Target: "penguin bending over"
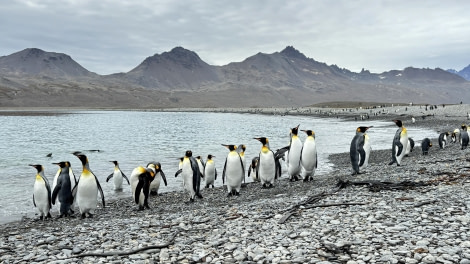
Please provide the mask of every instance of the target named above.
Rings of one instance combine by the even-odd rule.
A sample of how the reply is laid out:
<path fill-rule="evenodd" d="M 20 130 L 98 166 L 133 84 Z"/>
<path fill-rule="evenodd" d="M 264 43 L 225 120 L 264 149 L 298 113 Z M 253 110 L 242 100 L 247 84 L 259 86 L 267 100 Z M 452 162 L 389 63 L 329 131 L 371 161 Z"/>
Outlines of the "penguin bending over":
<path fill-rule="evenodd" d="M 127 177 L 121 170 L 119 167 L 118 161 L 109 161 L 113 163 L 114 163 L 114 171 L 107 177 L 106 182 L 107 182 L 112 178 L 113 178 L 114 188 L 114 190 L 122 190 L 122 186 L 123 180 L 124 178 L 128 183 L 130 185 L 129 179 Z"/>
<path fill-rule="evenodd" d="M 33 202 L 34 206 L 38 209 L 40 216 L 40 220 L 48 218 L 52 218 L 50 212 L 51 206 L 51 190 L 48 179 L 44 176 L 44 167 L 39 164 L 30 164 L 29 166 L 36 168 L 37 172 L 35 176 L 35 181 L 33 189 Z"/>
<path fill-rule="evenodd" d="M 184 190 L 188 192 L 190 196 L 190 202 L 194 202 L 195 197 L 203 198 L 200 192 L 200 184 L 202 175 L 200 173 L 198 165 L 196 159 L 192 155 L 192 150 L 187 150 L 183 159 L 182 164 L 182 168 L 175 173 L 176 178 L 180 173 L 183 178 L 183 184 Z"/>
<path fill-rule="evenodd" d="M 217 178 L 217 171 L 215 167 L 215 163 L 213 159 L 216 156 L 214 156 L 210 154 L 207 157 L 207 159 L 205 165 L 204 175 L 205 183 L 205 188 L 209 188 L 211 185 L 213 189 L 214 187 L 214 183 Z"/>
<path fill-rule="evenodd" d="M 301 154 L 303 145 L 302 142 L 298 136 L 298 129 L 300 125 L 298 125 L 290 130 L 290 142 L 286 157 L 287 172 L 288 172 L 290 182 L 291 181 L 297 181 L 300 179 L 301 167 Z"/>
<path fill-rule="evenodd" d="M 408 139 L 408 143 L 405 151 L 405 156 L 407 156 L 408 158 L 409 155 L 413 150 L 415 143 L 413 139 L 409 137 Z"/>
<path fill-rule="evenodd" d="M 313 180 L 313 176 L 317 167 L 318 163 L 316 144 L 315 139 L 315 135 L 314 131 L 310 130 L 300 130 L 307 134 L 307 138 L 306 138 L 302 148 L 301 155 L 302 176 L 305 182 Z"/>
<path fill-rule="evenodd" d="M 166 176 L 162 170 L 161 165 L 159 162 L 154 162 L 155 172 L 155 176 L 153 181 L 151 181 L 150 188 L 150 194 L 154 195 L 158 195 L 158 191 L 162 180 L 163 180 L 164 185 L 167 186 L 167 181 Z"/>
<path fill-rule="evenodd" d="M 447 145 L 447 137 L 451 134 L 448 132 L 443 132 L 442 134 L 441 132 L 438 138 L 438 141 L 440 149 L 444 149 Z"/>
<path fill-rule="evenodd" d="M 97 206 L 98 192 L 100 193 L 103 209 L 105 206 L 105 201 L 104 194 L 98 179 L 94 173 L 90 169 L 88 160 L 87 156 L 79 152 L 75 152 L 72 154 L 81 160 L 82 166 L 82 172 L 78 182 L 73 191 L 73 196 L 76 197 L 77 203 L 79 207 L 81 218 L 86 218 L 86 216 L 93 217 L 92 213 Z"/>
<path fill-rule="evenodd" d="M 432 148 L 432 144 L 429 138 L 424 138 L 422 142 L 421 141 L 422 154 L 424 155 L 428 155 L 429 149 L 431 146 Z"/>
<path fill-rule="evenodd" d="M 259 157 L 257 156 L 253 158 L 251 163 L 248 169 L 248 177 L 252 176 L 251 177 L 254 182 L 258 182 L 261 180 L 257 177 L 256 170 L 259 159 Z"/>
<path fill-rule="evenodd" d="M 370 153 L 370 146 L 368 136 L 366 132 L 370 127 L 361 126 L 356 129 L 356 134 L 351 142 L 350 149 L 350 157 L 353 171 L 352 175 L 362 174 L 360 168 L 364 168 L 367 166 Z M 367 145 L 365 144 L 367 140 Z"/>
<path fill-rule="evenodd" d="M 148 163 L 146 167 L 139 166 L 132 171 L 130 179 L 130 183 L 131 187 L 132 195 L 134 202 L 139 205 L 139 210 L 144 210 L 144 208 L 150 209 L 148 203 L 148 199 L 150 191 L 150 187 L 151 183 L 155 178 L 156 172 L 156 165 L 153 163 Z"/>
<path fill-rule="evenodd" d="M 240 191 L 242 182 L 245 176 L 244 167 L 242 159 L 237 151 L 237 145 L 221 145 L 229 149 L 229 153 L 225 161 L 222 177 L 223 182 L 225 185 L 225 179 L 227 179 L 228 196 L 236 195 L 238 196 Z"/>
<path fill-rule="evenodd" d="M 408 137 L 407 130 L 403 125 L 402 121 L 400 120 L 394 120 L 395 124 L 399 127 L 396 132 L 392 143 L 392 161 L 388 164 L 391 165 L 397 162 L 397 166 L 401 166 L 401 161 L 405 154 L 406 149 L 408 144 Z"/>
<path fill-rule="evenodd" d="M 58 173 L 57 182 L 52 192 L 51 201 L 54 206 L 56 199 L 60 202 L 59 213 L 59 218 L 71 215 L 72 211 L 71 207 L 74 201 L 74 197 L 72 187 L 69 168 L 70 168 L 70 163 L 67 161 L 56 163 L 52 163 L 59 166 L 60 168 Z"/>
<path fill-rule="evenodd" d="M 467 130 L 467 126 L 464 124 L 461 125 L 461 130 L 459 136 L 459 141 L 461 146 L 461 150 L 466 149 L 468 147 L 469 141 L 469 136 Z"/>
<path fill-rule="evenodd" d="M 274 186 L 274 180 L 280 176 L 280 164 L 274 153 L 269 147 L 269 140 L 265 137 L 261 137 L 259 138 L 254 138 L 262 143 L 262 147 L 260 152 L 256 170 L 256 177 L 259 178 L 262 184 L 263 188 L 270 188 Z"/>

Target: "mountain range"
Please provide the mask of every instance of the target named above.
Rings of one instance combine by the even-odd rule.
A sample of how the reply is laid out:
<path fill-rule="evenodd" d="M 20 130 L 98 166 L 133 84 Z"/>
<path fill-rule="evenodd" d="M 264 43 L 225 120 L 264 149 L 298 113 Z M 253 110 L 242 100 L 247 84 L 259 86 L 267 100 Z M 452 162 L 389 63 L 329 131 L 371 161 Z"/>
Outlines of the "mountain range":
<path fill-rule="evenodd" d="M 223 66 L 208 65 L 194 52 L 181 47 L 175 47 L 170 51 L 148 57 L 129 72 L 101 75 L 89 71 L 76 62 L 68 55 L 62 53 L 48 52 L 35 48 L 29 48 L 0 58 L 0 107 L 49 107 L 144 108 L 221 107 L 285 107 L 306 106 L 320 103 L 336 101 L 395 103 L 404 102 L 439 104 L 449 104 L 470 101 L 470 82 L 458 75 L 441 69 L 424 69 L 409 67 L 402 70 L 392 70 L 378 74 L 363 70 L 358 73 L 333 65 L 328 65 L 307 57 L 291 45 L 281 51 L 270 54 L 260 53 L 251 56 L 240 62 L 233 62 Z"/>

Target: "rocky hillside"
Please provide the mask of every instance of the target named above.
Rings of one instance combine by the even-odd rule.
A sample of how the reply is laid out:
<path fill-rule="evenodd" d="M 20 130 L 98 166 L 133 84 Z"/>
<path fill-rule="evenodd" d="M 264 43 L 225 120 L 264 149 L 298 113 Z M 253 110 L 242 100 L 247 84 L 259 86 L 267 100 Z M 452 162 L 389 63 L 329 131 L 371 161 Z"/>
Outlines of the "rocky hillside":
<path fill-rule="evenodd" d="M 393 70 L 379 74 L 371 73 L 366 70 L 356 73 L 340 67 L 319 62 L 309 58 L 293 47 L 288 46 L 284 50 L 270 54 L 258 53 L 240 62 L 235 62 L 222 66 L 215 66 L 205 63 L 195 52 L 179 47 L 163 53 L 150 56 L 129 72 L 106 75 L 98 75 L 85 69 L 66 54 L 43 51 L 39 49 L 28 49 L 6 56 L 0 57 L 0 107 L 50 106 L 65 107 L 157 108 L 162 107 L 239 107 L 302 106 L 331 101 L 380 102 L 408 102 L 437 104 L 446 103 L 470 102 L 470 82 L 459 76 L 440 69 L 427 69 L 407 68 L 403 70 Z"/>
<path fill-rule="evenodd" d="M 447 71 L 458 75 L 464 78 L 465 79 L 470 81 L 470 63 L 468 66 L 459 71 L 457 71 L 453 69 L 451 69 L 447 70 Z"/>

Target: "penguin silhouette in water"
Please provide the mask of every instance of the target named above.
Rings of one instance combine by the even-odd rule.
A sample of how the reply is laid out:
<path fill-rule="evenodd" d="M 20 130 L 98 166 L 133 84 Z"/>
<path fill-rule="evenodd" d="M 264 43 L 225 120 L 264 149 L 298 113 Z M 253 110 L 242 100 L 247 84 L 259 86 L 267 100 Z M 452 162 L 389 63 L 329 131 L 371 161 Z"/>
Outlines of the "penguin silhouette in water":
<path fill-rule="evenodd" d="M 405 154 L 406 149 L 408 144 L 408 137 L 407 130 L 403 125 L 402 121 L 400 120 L 394 120 L 395 124 L 399 127 L 396 132 L 392 143 L 392 161 L 388 164 L 391 165 L 395 163 L 399 166 L 401 165 L 401 161 Z"/>
<path fill-rule="evenodd" d="M 192 150 L 187 150 L 183 159 L 182 164 L 182 168 L 175 173 L 176 178 L 180 173 L 183 178 L 183 184 L 184 190 L 188 192 L 190 197 L 190 202 L 194 202 L 196 196 L 200 198 L 204 198 L 200 193 L 200 184 L 202 176 L 200 172 L 198 164 L 196 159 L 192 155 Z"/>
<path fill-rule="evenodd" d="M 350 157 L 353 171 L 351 175 L 361 174 L 360 167 L 365 168 L 364 163 L 367 166 L 370 153 L 370 146 L 368 136 L 366 132 L 370 127 L 361 126 L 356 129 L 356 134 L 353 138 L 351 142 L 350 149 Z M 366 143 L 367 140 L 367 145 Z"/>
<path fill-rule="evenodd" d="M 113 173 L 112 173 L 107 177 L 106 182 L 107 182 L 112 178 L 113 178 L 114 188 L 114 190 L 122 190 L 122 186 L 123 180 L 124 178 L 130 186 L 130 184 L 129 180 L 127 177 L 121 170 L 119 167 L 118 161 L 109 161 L 111 162 L 115 165 L 114 168 Z"/>
<path fill-rule="evenodd" d="M 422 142 L 421 141 L 422 154 L 424 155 L 428 155 L 430 147 L 432 147 L 432 144 L 430 139 L 428 138 L 424 138 Z"/>
<path fill-rule="evenodd" d="M 38 209 L 40 216 L 40 221 L 47 218 L 51 218 L 50 210 L 52 205 L 51 204 L 51 190 L 48 179 L 44 176 L 44 167 L 39 164 L 30 164 L 29 166 L 36 168 L 37 172 L 35 176 L 35 180 L 33 192 L 33 202 L 34 206 Z"/>

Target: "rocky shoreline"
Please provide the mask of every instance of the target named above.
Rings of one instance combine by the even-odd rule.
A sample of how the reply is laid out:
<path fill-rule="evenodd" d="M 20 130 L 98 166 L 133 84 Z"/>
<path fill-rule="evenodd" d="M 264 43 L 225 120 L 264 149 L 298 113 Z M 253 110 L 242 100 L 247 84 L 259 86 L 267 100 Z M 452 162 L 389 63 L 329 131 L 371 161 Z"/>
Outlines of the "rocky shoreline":
<path fill-rule="evenodd" d="M 467 194 L 470 172 L 470 150 L 460 150 L 458 143 L 441 150 L 434 138 L 433 145 L 428 156 L 422 156 L 418 145 L 410 156 L 403 159 L 403 166 L 387 165 L 391 157 L 390 151 L 373 151 L 367 173 L 350 177 L 349 153 L 331 155 L 330 160 L 335 166 L 331 173 L 316 176 L 313 182 L 289 182 L 285 176 L 276 182 L 276 187 L 264 190 L 256 183 L 246 184 L 239 197 L 227 197 L 223 188 L 203 189 L 203 198 L 187 204 L 188 196 L 182 192 L 170 192 L 150 199 L 151 210 L 138 211 L 131 199 L 108 201 L 106 207 L 97 209 L 95 217 L 82 220 L 78 217 L 43 221 L 27 218 L 0 226 L 0 262 L 5 263 L 210 263 L 450 263 L 470 263 L 470 199 Z M 447 106 L 441 113 L 434 109 L 434 114 L 418 119 L 415 125 L 439 131 L 453 130 L 466 121 L 465 109 L 456 104 L 454 109 Z M 412 110 L 407 108 L 408 113 L 401 115 L 396 112 L 378 116 L 383 119 L 401 118 L 408 121 Z M 372 188 L 368 185 L 356 185 L 363 181 L 390 182 Z M 353 113 L 348 112 L 343 115 L 353 122 L 362 108 Z M 342 189 L 337 186 L 339 181 L 343 182 Z"/>

